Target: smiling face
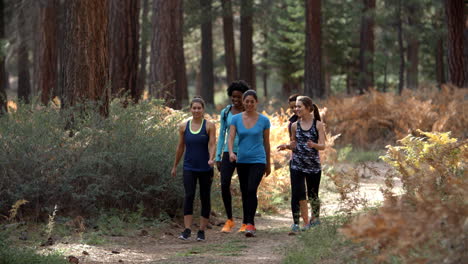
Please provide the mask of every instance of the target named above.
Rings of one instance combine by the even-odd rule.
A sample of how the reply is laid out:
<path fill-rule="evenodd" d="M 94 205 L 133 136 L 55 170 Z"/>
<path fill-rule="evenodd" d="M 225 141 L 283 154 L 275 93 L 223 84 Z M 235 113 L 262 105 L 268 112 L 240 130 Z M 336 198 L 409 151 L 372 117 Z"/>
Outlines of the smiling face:
<path fill-rule="evenodd" d="M 191 107 L 190 110 L 192 114 L 193 118 L 199 118 L 203 117 L 204 112 L 204 108 L 202 104 L 198 102 L 193 102 Z"/>
<path fill-rule="evenodd" d="M 257 101 L 253 95 L 246 95 L 243 101 L 243 106 L 244 104 L 245 111 L 249 112 L 252 111 L 256 111 L 258 101 L 257 103 Z"/>
<path fill-rule="evenodd" d="M 296 114 L 300 117 L 302 117 L 311 113 L 311 109 L 306 108 L 302 101 L 297 100 L 296 103 Z"/>
<path fill-rule="evenodd" d="M 230 96 L 232 104 L 237 108 L 242 107 L 242 97 L 243 93 L 241 91 L 235 90 L 232 93 L 231 98 Z"/>
<path fill-rule="evenodd" d="M 289 104 L 289 108 L 292 112 L 293 114 L 297 114 L 296 111 L 296 101 L 290 101 Z"/>

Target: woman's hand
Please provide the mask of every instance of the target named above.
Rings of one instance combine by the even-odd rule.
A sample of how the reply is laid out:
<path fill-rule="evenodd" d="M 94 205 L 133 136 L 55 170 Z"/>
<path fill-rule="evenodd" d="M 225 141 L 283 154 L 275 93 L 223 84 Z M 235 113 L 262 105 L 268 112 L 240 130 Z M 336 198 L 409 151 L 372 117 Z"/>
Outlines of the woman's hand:
<path fill-rule="evenodd" d="M 287 144 L 282 144 L 278 146 L 277 149 L 278 150 L 280 151 L 285 150 L 289 147 L 288 146 Z"/>
<path fill-rule="evenodd" d="M 176 167 L 173 167 L 171 171 L 171 175 L 172 177 L 176 177 Z"/>
<path fill-rule="evenodd" d="M 215 161 L 211 159 L 208 161 L 208 165 L 213 168 L 214 167 Z"/>
<path fill-rule="evenodd" d="M 307 147 L 312 148 L 316 148 L 316 146 L 317 144 L 310 140 L 308 140 L 307 143 Z"/>
<path fill-rule="evenodd" d="M 268 177 L 271 172 L 271 165 L 269 164 L 267 164 L 265 168 L 265 177 Z"/>
<path fill-rule="evenodd" d="M 230 162 L 238 161 L 237 160 L 237 158 L 236 154 L 232 153 L 230 153 Z"/>

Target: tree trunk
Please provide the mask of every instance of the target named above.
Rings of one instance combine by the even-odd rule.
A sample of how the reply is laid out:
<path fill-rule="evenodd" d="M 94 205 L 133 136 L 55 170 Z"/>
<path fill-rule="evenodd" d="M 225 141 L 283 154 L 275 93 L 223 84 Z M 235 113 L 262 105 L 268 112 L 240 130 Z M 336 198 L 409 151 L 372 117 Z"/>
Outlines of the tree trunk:
<path fill-rule="evenodd" d="M 304 94 L 316 98 L 323 98 L 325 95 L 325 91 L 322 79 L 322 49 L 321 42 L 322 44 L 321 27 L 321 0 L 306 0 L 306 34 L 305 61 L 304 84 Z"/>
<path fill-rule="evenodd" d="M 435 49 L 436 73 L 436 80 L 439 88 L 440 88 L 442 84 L 446 83 L 445 75 L 444 58 L 444 52 L 443 37 L 439 37 L 437 41 Z"/>
<path fill-rule="evenodd" d="M 211 10 L 211 0 L 200 0 L 201 5 L 203 14 L 204 14 L 203 19 L 204 19 L 201 25 L 201 67 L 202 97 L 208 105 L 214 105 L 214 91 L 213 87 L 214 83 L 213 74 L 213 48 L 212 33 Z"/>
<path fill-rule="evenodd" d="M 407 52 L 407 60 L 409 64 L 407 68 L 406 74 L 407 78 L 407 87 L 410 89 L 417 89 L 419 84 L 418 68 L 419 66 L 419 50 L 420 44 L 418 35 L 419 19 L 421 17 L 420 13 L 420 9 L 415 2 L 407 2 L 408 23 L 410 30 L 407 43 L 408 43 Z"/>
<path fill-rule="evenodd" d="M 177 39 L 175 54 L 176 78 L 176 100 L 180 106 L 184 102 L 188 102 L 188 92 L 186 70 L 185 58 L 184 51 L 183 28 L 184 22 L 184 18 L 183 1 L 178 0 L 176 8 L 177 11 L 175 19 L 175 25 L 176 27 L 175 32 Z"/>
<path fill-rule="evenodd" d="M 177 79 L 177 52 L 181 50 L 178 48 L 180 37 L 177 36 L 180 21 L 176 21 L 181 19 L 179 9 L 181 0 L 173 0 L 169 1 L 163 0 L 153 0 L 153 17 L 152 15 L 153 33 L 151 51 L 151 82 L 150 93 L 152 96 L 164 99 L 167 106 L 174 108 L 180 108 L 180 101 L 176 101 L 176 93 L 177 89 L 176 85 Z"/>
<path fill-rule="evenodd" d="M 464 86 L 465 88 L 468 87 L 468 4 L 465 0 L 465 9 L 464 26 L 465 24 L 464 31 L 464 59 L 465 81 Z"/>
<path fill-rule="evenodd" d="M 401 95 L 404 85 L 404 78 L 405 62 L 404 51 L 403 42 L 403 38 L 402 33 L 403 35 L 401 12 L 402 14 L 401 8 L 402 10 L 402 0 L 398 0 L 396 12 L 397 20 L 397 29 L 398 41 L 399 51 L 400 61 L 399 74 L 399 78 L 398 93 Z"/>
<path fill-rule="evenodd" d="M 112 95 L 118 97 L 129 94 L 136 103 L 138 94 L 137 89 L 138 58 L 139 38 L 139 5 L 140 1 L 130 0 L 120 0 L 118 1 L 109 1 L 110 6 L 109 32 L 109 54 L 110 64 L 109 62 Z"/>
<path fill-rule="evenodd" d="M 40 46 L 38 59 L 37 63 L 39 64 L 38 71 L 38 89 L 41 93 L 41 100 L 42 104 L 47 105 L 51 98 L 51 96 L 57 85 L 57 74 L 58 60 L 57 45 L 58 23 L 58 0 L 47 0 L 44 6 L 41 6 L 40 11 L 40 37 L 39 46 Z"/>
<path fill-rule="evenodd" d="M 368 90 L 369 88 L 374 86 L 373 60 L 374 56 L 374 29 L 375 21 L 374 23 L 375 11 L 375 0 L 363 0 L 364 6 L 361 21 L 360 43 L 359 66 L 360 73 L 359 84 L 359 90 L 361 94 Z"/>
<path fill-rule="evenodd" d="M 0 52 L 0 116 L 7 112 L 7 100 L 6 89 L 5 85 L 7 81 L 5 80 L 6 76 L 5 65 L 5 57 L 3 53 L 4 52 Z M 4 0 L 0 0 L 0 41 L 4 41 L 5 35 L 4 6 Z"/>
<path fill-rule="evenodd" d="M 449 81 L 459 87 L 463 87 L 465 80 L 464 49 L 464 31 L 465 27 L 464 12 L 464 0 L 444 0 L 447 24 L 448 38 L 447 44 L 448 48 L 448 59 Z"/>
<path fill-rule="evenodd" d="M 241 14 L 240 29 L 241 33 L 240 40 L 240 73 L 239 77 L 250 85 L 251 89 L 255 89 L 256 85 L 255 80 L 255 74 L 253 64 L 253 24 L 252 20 L 253 6 L 253 0 L 241 0 Z"/>
<path fill-rule="evenodd" d="M 108 31 L 108 26 L 109 4 L 107 0 L 67 0 L 65 7 L 65 23 L 63 35 L 63 47 L 61 57 L 62 62 L 61 71 L 61 85 L 63 88 L 63 107 L 73 106 L 88 101 L 94 102 L 98 104 L 100 114 L 103 116 L 108 116 L 108 110 L 110 93 Z"/>
<path fill-rule="evenodd" d="M 145 88 L 147 73 L 146 69 L 147 65 L 147 51 L 149 42 L 150 28 L 151 27 L 148 12 L 149 14 L 149 0 L 143 0 L 142 8 L 141 27 L 141 42 L 140 51 L 141 51 L 139 67 L 139 71 L 137 75 L 137 94 L 135 98 L 137 103 L 141 96 Z"/>
<path fill-rule="evenodd" d="M 18 48 L 18 83 L 18 100 L 26 103 L 30 103 L 31 91 L 31 86 L 29 69 L 30 67 L 29 56 L 29 52 L 26 40 L 28 32 L 26 20 L 25 15 L 25 11 L 26 13 L 24 2 L 22 2 L 19 8 L 18 13 Z"/>
<path fill-rule="evenodd" d="M 225 55 L 226 77 L 228 85 L 237 79 L 237 70 L 235 50 L 234 31 L 233 24 L 232 5 L 231 0 L 222 0 L 223 16 L 223 27 L 224 45 Z"/>

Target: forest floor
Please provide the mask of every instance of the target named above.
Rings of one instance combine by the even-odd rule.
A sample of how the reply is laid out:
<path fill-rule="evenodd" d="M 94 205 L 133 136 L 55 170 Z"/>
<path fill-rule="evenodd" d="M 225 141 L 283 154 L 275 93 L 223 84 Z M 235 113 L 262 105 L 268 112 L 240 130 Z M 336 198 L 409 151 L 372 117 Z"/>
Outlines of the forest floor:
<path fill-rule="evenodd" d="M 256 238 L 247 238 L 242 234 L 236 232 L 242 219 L 236 219 L 237 223 L 233 233 L 225 234 L 220 232 L 223 219 L 215 220 L 215 224 L 206 232 L 206 241 L 199 242 L 195 240 L 197 228 L 193 228 L 191 240 L 185 241 L 179 240 L 178 236 L 183 227 L 176 223 L 172 223 L 152 228 L 133 230 L 124 236 L 106 236 L 102 242 L 96 245 L 74 242 L 84 240 L 77 237 L 69 237 L 65 239 L 57 239 L 53 246 L 43 247 L 42 252 L 59 251 L 65 256 L 73 256 L 79 259 L 79 263 L 87 264 L 110 263 L 234 263 L 281 263 L 290 248 L 294 247 L 298 236 L 290 235 L 289 230 L 291 223 L 290 212 L 286 209 L 281 213 L 274 215 L 260 215 L 256 217 L 257 234 Z M 371 203 L 378 204 L 383 198 L 379 188 L 384 186 L 384 174 L 389 168 L 382 163 L 373 163 L 369 165 L 379 173 L 373 173 L 369 176 L 363 167 L 360 188 L 360 196 L 364 197 Z M 336 194 L 331 195 L 327 194 L 323 199 L 322 216 L 330 216 L 335 214 L 339 207 L 339 201 Z M 401 185 L 397 183 L 397 188 L 401 189 Z M 325 263 L 334 263 L 332 260 Z"/>

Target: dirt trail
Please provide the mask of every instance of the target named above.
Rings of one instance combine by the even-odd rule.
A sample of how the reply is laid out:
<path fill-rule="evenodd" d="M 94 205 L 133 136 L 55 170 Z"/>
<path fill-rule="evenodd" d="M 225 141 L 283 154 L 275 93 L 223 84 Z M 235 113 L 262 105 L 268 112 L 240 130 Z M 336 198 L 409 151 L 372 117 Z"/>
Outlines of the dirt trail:
<path fill-rule="evenodd" d="M 65 244 L 60 242 L 48 248 L 48 250 L 60 250 L 65 256 L 72 255 L 79 258 L 80 262 L 85 264 L 124 263 L 246 263 L 280 263 L 286 254 L 286 250 L 296 241 L 296 236 L 288 235 L 291 222 L 290 214 L 288 210 L 279 215 L 256 217 L 257 237 L 253 238 L 247 238 L 243 235 L 236 232 L 230 234 L 220 233 L 221 226 L 214 226 L 206 232 L 206 242 L 197 242 L 194 238 L 196 231 L 192 231 L 192 238 L 188 241 L 181 241 L 177 237 L 183 228 L 177 227 L 149 230 L 147 235 L 141 236 L 137 231 L 124 237 L 106 237 L 105 245 L 95 246 L 73 243 Z M 374 163 L 369 165 L 376 169 L 372 173 L 363 168 L 361 177 L 360 194 L 371 203 L 380 203 L 383 199 L 379 189 L 384 186 L 384 174 L 390 168 L 382 163 Z M 334 215 L 339 208 L 338 194 L 327 191 L 325 185 L 321 191 L 322 207 L 322 216 Z M 401 183 L 396 183 L 397 192 L 401 191 Z M 239 228 L 240 219 L 237 219 L 237 225 L 235 231 Z M 343 166 L 344 170 L 349 169 Z"/>
<path fill-rule="evenodd" d="M 79 258 L 80 263 L 92 264 L 105 263 L 221 263 L 280 263 L 287 248 L 296 237 L 288 235 L 290 218 L 279 216 L 264 216 L 256 217 L 257 237 L 253 238 L 247 238 L 242 234 L 235 232 L 228 234 L 220 233 L 221 227 L 214 226 L 206 231 L 206 242 L 197 242 L 194 238 L 194 230 L 189 241 L 181 241 L 177 237 L 182 228 L 173 228 L 162 230 L 149 230 L 149 234 L 145 236 L 108 237 L 104 246 L 94 246 L 82 244 L 69 244 L 59 243 L 49 248 L 61 251 L 67 256 L 72 255 Z M 235 231 L 239 228 L 237 224 Z"/>

